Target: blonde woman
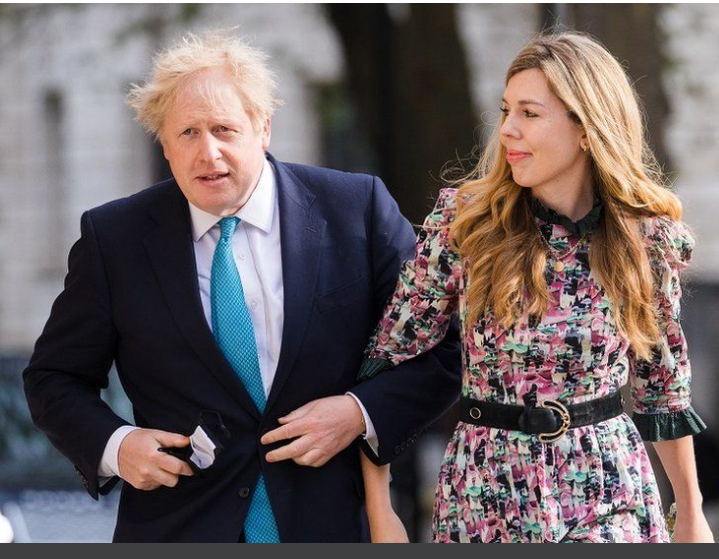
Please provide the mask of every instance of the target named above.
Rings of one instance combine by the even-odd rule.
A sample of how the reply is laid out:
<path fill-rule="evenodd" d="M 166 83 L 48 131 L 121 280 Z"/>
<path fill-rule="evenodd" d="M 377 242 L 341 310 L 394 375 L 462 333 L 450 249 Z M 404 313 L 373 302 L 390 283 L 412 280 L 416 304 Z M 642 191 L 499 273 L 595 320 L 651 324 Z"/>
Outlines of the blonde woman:
<path fill-rule="evenodd" d="M 712 541 L 712 536 L 702 512 L 691 437 L 706 427 L 690 406 L 690 366 L 679 318 L 681 293 L 680 274 L 690 260 L 694 240 L 681 220 L 681 203 L 666 187 L 646 143 L 636 95 L 619 63 L 598 43 L 585 35 L 567 33 L 535 39 L 519 53 L 508 71 L 498 130 L 474 176 L 458 189 L 444 189 L 419 234 L 415 259 L 405 264 L 398 286 L 370 343 L 361 376 L 366 378 L 428 350 L 441 340 L 451 315 L 457 310 L 462 324 L 464 372 L 460 420 L 450 441 L 441 467 L 433 517 L 433 540 L 439 542 L 663 542 L 669 540 L 656 482 L 642 440 L 653 442 L 672 484 L 678 509 L 676 541 Z M 403 540 L 405 536 L 388 503 L 387 470 L 364 462 L 367 502 L 373 541 Z M 630 382 L 635 422 L 623 413 L 619 390 Z"/>

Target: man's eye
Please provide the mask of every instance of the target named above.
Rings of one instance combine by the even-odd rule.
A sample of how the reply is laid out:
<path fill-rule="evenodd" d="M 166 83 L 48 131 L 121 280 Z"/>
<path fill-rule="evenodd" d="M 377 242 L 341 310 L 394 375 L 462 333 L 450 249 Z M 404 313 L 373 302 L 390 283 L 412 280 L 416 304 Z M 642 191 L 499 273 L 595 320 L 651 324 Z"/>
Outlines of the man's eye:
<path fill-rule="evenodd" d="M 225 126 L 221 125 L 219 126 L 218 126 L 217 130 L 222 133 L 230 132 L 231 130 L 231 129 Z"/>
<path fill-rule="evenodd" d="M 181 135 L 188 136 L 192 134 L 193 133 L 193 129 L 187 128 L 189 129 L 184 130 Z"/>

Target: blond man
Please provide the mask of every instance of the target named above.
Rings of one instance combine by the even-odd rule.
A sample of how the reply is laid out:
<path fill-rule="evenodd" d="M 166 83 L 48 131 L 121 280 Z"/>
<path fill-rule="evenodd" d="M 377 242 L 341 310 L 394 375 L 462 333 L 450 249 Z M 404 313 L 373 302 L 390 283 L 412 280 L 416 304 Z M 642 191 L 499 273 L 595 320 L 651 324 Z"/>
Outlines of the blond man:
<path fill-rule="evenodd" d="M 357 387 L 354 383 L 367 338 L 395 284 L 401 263 L 412 256 L 415 235 L 379 178 L 279 162 L 269 154 L 272 114 L 279 105 L 264 54 L 229 34 L 215 33 L 188 37 L 158 56 L 148 82 L 131 90 L 129 100 L 142 124 L 160 141 L 174 177 L 133 196 L 87 211 L 81 219 L 81 237 L 70 252 L 68 277 L 25 373 L 26 393 L 35 422 L 75 466 L 91 496 L 108 493 L 119 479 L 124 478 L 115 541 L 212 541 L 221 542 L 366 541 L 359 443 L 380 464 L 404 452 L 419 432 L 458 397 L 459 365 L 455 344 L 448 342 L 421 360 Z M 135 426 L 121 419 L 99 398 L 113 361 L 134 410 Z M 283 447 L 278 439 L 294 439 Z"/>

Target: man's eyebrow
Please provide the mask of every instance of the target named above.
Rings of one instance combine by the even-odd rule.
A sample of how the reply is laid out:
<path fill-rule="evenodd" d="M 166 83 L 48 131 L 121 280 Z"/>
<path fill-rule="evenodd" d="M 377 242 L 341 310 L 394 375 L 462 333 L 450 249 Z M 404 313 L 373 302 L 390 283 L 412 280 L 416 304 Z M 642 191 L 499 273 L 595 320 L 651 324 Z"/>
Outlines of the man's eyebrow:
<path fill-rule="evenodd" d="M 517 104 L 521 106 L 532 105 L 537 105 L 543 107 L 547 108 L 546 107 L 543 103 L 540 102 L 535 100 L 528 99 L 526 100 L 519 100 Z M 507 99 L 502 98 L 502 103 L 507 104 L 508 104 L 506 100 Z"/>

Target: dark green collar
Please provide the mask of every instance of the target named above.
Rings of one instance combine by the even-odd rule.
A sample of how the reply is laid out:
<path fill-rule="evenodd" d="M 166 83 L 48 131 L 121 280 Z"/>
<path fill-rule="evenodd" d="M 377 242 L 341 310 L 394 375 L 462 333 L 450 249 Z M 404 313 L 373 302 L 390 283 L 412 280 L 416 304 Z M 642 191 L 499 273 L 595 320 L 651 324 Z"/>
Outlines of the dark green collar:
<path fill-rule="evenodd" d="M 574 236 L 581 237 L 594 229 L 602 215 L 603 209 L 603 204 L 600 198 L 595 199 L 594 205 L 590 212 L 584 217 L 575 223 L 569 218 L 549 208 L 546 208 L 536 197 L 531 197 L 531 210 L 534 216 L 549 224 L 559 225 L 563 227 Z"/>

